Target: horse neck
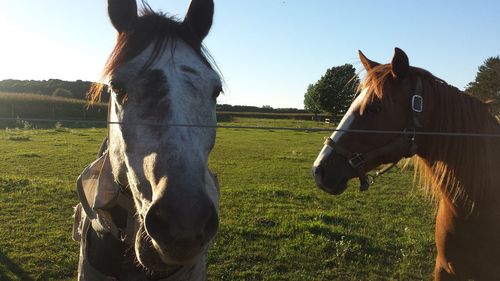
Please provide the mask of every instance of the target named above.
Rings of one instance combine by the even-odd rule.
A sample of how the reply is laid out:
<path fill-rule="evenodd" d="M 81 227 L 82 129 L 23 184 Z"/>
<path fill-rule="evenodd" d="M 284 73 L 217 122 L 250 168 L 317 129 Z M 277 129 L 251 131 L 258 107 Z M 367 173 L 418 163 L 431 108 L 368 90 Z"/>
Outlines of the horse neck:
<path fill-rule="evenodd" d="M 432 194 L 445 196 L 456 206 L 461 206 L 466 209 L 470 210 L 490 204 L 500 204 L 500 180 L 493 176 L 500 163 L 500 138 L 483 137 L 425 136 L 419 139 L 420 150 L 419 155 L 421 159 L 417 163 L 417 169 L 420 170 L 423 182 L 430 190 Z M 487 107 L 477 100 L 440 81 L 435 80 L 426 82 L 424 88 L 426 102 L 432 109 L 427 121 L 426 131 L 458 133 L 474 133 L 495 134 L 500 133 L 498 121 L 488 111 Z"/>

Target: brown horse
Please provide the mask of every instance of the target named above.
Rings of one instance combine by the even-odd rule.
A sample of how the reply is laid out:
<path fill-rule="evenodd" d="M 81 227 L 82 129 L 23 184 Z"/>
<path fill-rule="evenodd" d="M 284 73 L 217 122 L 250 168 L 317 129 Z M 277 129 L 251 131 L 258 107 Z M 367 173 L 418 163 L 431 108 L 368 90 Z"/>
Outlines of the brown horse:
<path fill-rule="evenodd" d="M 359 177 L 364 190 L 369 184 L 366 173 L 382 164 L 393 163 L 405 157 L 415 156 L 415 166 L 423 184 L 439 202 L 435 231 L 437 254 L 435 269 L 435 280 L 500 280 L 500 178 L 494 176 L 500 169 L 500 128 L 498 119 L 492 114 L 488 105 L 462 92 L 425 70 L 410 66 L 407 55 L 397 47 L 391 64 L 379 64 L 368 59 L 360 51 L 360 59 L 368 73 L 360 88 L 360 93 L 341 122 L 337 131 L 328 139 L 313 167 L 313 172 L 317 185 L 326 192 L 337 195 L 345 190 L 349 179 Z M 364 131 L 373 130 L 379 133 Z"/>

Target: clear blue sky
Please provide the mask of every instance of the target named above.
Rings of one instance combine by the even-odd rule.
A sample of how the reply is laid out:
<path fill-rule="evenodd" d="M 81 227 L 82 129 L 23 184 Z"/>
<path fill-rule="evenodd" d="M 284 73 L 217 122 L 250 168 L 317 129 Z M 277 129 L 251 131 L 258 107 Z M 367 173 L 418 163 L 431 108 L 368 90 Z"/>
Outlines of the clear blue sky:
<path fill-rule="evenodd" d="M 463 88 L 474 79 L 478 67 L 488 57 L 500 54 L 500 0 L 468 0 L 442 1 L 436 0 L 402 1 L 384 0 L 372 1 L 302 0 L 215 0 L 216 12 L 213 28 L 205 44 L 211 52 L 225 76 L 228 92 L 220 98 L 219 103 L 303 108 L 303 95 L 309 84 L 318 80 L 328 67 L 350 63 L 362 70 L 356 51 L 360 48 L 369 58 L 386 63 L 391 59 L 394 47 L 398 46 L 407 52 L 411 64 L 424 68 L 459 88 Z M 35 79 L 96 80 L 107 57 L 114 44 L 115 33 L 106 16 L 106 0 L 65 1 L 61 0 L 0 0 L 0 79 Z M 189 4 L 190 0 L 149 0 L 151 6 L 182 18 Z"/>

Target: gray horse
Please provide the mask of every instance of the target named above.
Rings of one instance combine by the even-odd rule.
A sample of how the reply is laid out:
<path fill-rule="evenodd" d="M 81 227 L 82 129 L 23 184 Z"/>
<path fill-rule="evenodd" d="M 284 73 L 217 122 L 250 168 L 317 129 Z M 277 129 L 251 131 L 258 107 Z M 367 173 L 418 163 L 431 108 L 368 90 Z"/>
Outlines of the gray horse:
<path fill-rule="evenodd" d="M 76 208 L 74 238 L 81 242 L 79 280 L 206 280 L 205 254 L 218 229 L 219 194 L 217 181 L 208 168 L 208 156 L 214 145 L 216 132 L 216 100 L 222 89 L 220 77 L 207 58 L 202 42 L 211 28 L 214 9 L 213 0 L 193 0 L 184 21 L 180 22 L 153 11 L 146 4 L 139 14 L 135 0 L 108 0 L 109 17 L 118 34 L 117 42 L 103 72 L 103 80 L 111 89 L 108 140 L 103 147 L 99 159 L 86 168 L 78 180 L 78 189 L 81 202 Z M 91 94 L 93 100 L 100 99 L 101 88 L 97 87 Z"/>

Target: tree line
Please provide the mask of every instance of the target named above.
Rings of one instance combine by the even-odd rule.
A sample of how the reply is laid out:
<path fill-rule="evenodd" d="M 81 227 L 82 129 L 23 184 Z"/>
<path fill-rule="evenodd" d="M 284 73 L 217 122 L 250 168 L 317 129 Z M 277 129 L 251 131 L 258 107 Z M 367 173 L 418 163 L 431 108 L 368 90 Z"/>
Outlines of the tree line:
<path fill-rule="evenodd" d="M 308 113 L 308 111 L 300 109 L 292 108 L 274 108 L 268 105 L 265 105 L 261 107 L 253 106 L 236 105 L 222 104 L 218 104 L 217 107 L 217 111 L 222 112 L 241 112 L 264 113 Z"/>
<path fill-rule="evenodd" d="M 43 81 L 33 80 L 16 80 L 11 79 L 0 81 L 0 92 L 19 93 L 29 93 L 50 96 L 80 99 L 86 99 L 86 96 L 93 83 L 89 81 L 84 81 L 80 80 L 74 81 L 66 81 L 57 79 L 41 80 Z M 107 91 L 106 87 L 103 91 Z M 105 98 L 107 95 L 103 95 Z"/>
<path fill-rule="evenodd" d="M 359 77 L 356 73 L 354 68 L 350 63 L 345 65 L 333 67 L 327 70 L 323 76 L 315 83 L 309 85 L 304 97 L 304 108 L 308 111 L 314 113 L 327 113 L 333 115 L 343 115 L 348 109 L 357 92 L 360 81 Z M 486 58 L 484 62 L 478 69 L 475 80 L 466 86 L 465 93 L 476 97 L 485 102 L 490 103 L 493 110 L 497 115 L 500 114 L 500 56 Z"/>
<path fill-rule="evenodd" d="M 80 99 L 84 100 L 93 83 L 89 81 L 84 81 L 80 80 L 74 81 L 67 81 L 56 79 L 44 80 L 40 81 L 36 80 L 15 80 L 12 79 L 0 81 L 0 92 L 30 94 L 36 94 L 45 96 L 49 96 L 69 98 Z M 268 105 L 265 105 L 261 107 L 253 106 L 234 105 L 224 104 L 219 104 L 217 107 L 217 111 L 228 112 L 244 112 L 267 113 L 307 113 L 307 111 L 294 108 L 274 108 Z M 102 101 L 107 103 L 108 99 L 107 88 L 103 89 Z"/>

